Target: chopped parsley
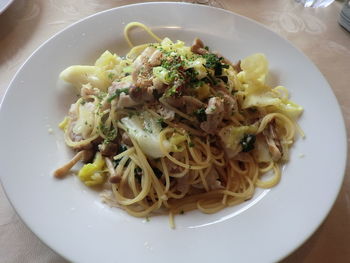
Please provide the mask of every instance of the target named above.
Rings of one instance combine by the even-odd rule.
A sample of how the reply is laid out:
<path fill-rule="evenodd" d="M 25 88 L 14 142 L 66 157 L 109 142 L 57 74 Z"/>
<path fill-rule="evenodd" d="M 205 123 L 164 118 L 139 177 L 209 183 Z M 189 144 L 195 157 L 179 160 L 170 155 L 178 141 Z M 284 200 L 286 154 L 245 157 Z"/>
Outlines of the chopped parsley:
<path fill-rule="evenodd" d="M 197 110 L 194 113 L 196 117 L 199 122 L 203 122 L 207 120 L 207 116 L 205 112 L 205 108 L 201 108 Z"/>
<path fill-rule="evenodd" d="M 118 153 L 121 153 L 127 150 L 128 149 L 127 146 L 126 146 L 122 144 L 120 146 L 119 144 Z"/>
<path fill-rule="evenodd" d="M 106 137 L 103 143 L 106 144 L 110 143 L 111 142 L 116 138 L 117 134 L 116 129 L 115 131 L 114 127 L 107 127 L 102 123 L 100 123 L 99 128 L 100 130 Z"/>
<path fill-rule="evenodd" d="M 191 88 L 195 88 L 201 86 L 203 82 L 203 81 L 197 79 L 198 74 L 199 73 L 192 68 L 190 68 L 185 71 L 185 81 L 187 85 Z"/>
<path fill-rule="evenodd" d="M 176 55 L 172 56 L 169 54 L 165 53 L 165 54 L 167 57 L 161 61 L 161 66 L 170 71 L 177 71 L 182 68 L 183 68 L 185 62 L 183 61 L 179 55 Z"/>
<path fill-rule="evenodd" d="M 204 54 L 203 56 L 206 60 L 205 68 L 212 69 L 214 70 L 214 75 L 217 76 L 221 76 L 224 68 L 229 68 L 229 65 L 225 64 L 222 63 L 223 57 L 219 57 L 216 55 L 212 53 L 207 53 L 209 54 Z"/>
<path fill-rule="evenodd" d="M 165 94 L 165 97 L 177 96 L 181 96 L 182 94 L 183 85 L 175 85 L 171 87 L 166 90 L 164 96 Z"/>
<path fill-rule="evenodd" d="M 219 64 L 221 64 L 221 60 L 224 58 L 220 58 L 216 55 L 212 53 L 206 53 L 208 54 L 203 54 L 203 56 L 206 60 L 205 67 L 212 69 L 213 69 Z"/>
<path fill-rule="evenodd" d="M 107 93 L 103 92 L 99 92 L 99 95 L 98 93 L 97 98 L 101 101 L 106 95 L 107 97 Z"/>
<path fill-rule="evenodd" d="M 157 89 L 153 89 L 152 94 L 154 98 L 158 100 L 162 95 L 160 92 L 159 93 Z"/>
<path fill-rule="evenodd" d="M 248 152 L 254 149 L 254 145 L 256 140 L 256 136 L 253 134 L 245 134 L 243 138 L 241 139 L 240 143 L 242 147 L 242 152 Z"/>
<path fill-rule="evenodd" d="M 206 76 L 203 80 L 204 82 L 212 85 L 213 86 L 217 85 L 218 82 L 216 78 L 214 77 L 208 72 L 207 77 Z"/>
<path fill-rule="evenodd" d="M 163 172 L 157 168 L 152 168 L 155 175 L 159 180 L 162 176 L 163 174 Z"/>
<path fill-rule="evenodd" d="M 158 120 L 157 118 L 157 123 L 161 125 L 160 126 L 163 128 L 166 128 L 168 125 L 164 122 L 164 118 L 159 118 Z"/>
<path fill-rule="evenodd" d="M 112 81 L 115 76 L 115 74 L 113 73 L 109 73 L 108 76 L 109 80 L 110 78 Z"/>
<path fill-rule="evenodd" d="M 219 77 L 226 85 L 228 82 L 228 77 L 226 76 L 221 76 Z"/>
<path fill-rule="evenodd" d="M 195 146 L 194 142 L 190 141 L 188 144 L 189 147 L 194 147 Z"/>
<path fill-rule="evenodd" d="M 125 93 L 127 96 L 129 93 L 129 88 L 124 88 L 120 89 L 117 89 L 114 94 L 110 96 L 107 100 L 109 102 L 110 102 L 117 97 L 119 97 L 121 93 Z"/>

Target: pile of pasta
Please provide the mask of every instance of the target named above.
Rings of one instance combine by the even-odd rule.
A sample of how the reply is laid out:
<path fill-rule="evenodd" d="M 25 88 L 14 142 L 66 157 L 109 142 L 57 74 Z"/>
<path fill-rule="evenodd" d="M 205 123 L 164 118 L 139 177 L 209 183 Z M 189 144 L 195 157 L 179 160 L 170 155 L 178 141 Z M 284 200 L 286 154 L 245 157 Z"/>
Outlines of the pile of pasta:
<path fill-rule="evenodd" d="M 124 58 L 106 50 L 96 61 L 94 65 L 75 65 L 67 68 L 59 75 L 62 79 L 76 87 L 80 97 L 71 107 L 67 115 L 59 125 L 64 132 L 66 144 L 76 152 L 74 159 L 54 172 L 56 177 L 64 177 L 78 161 L 86 162 L 76 174 L 88 187 L 100 187 L 103 200 L 113 206 L 120 207 L 135 217 L 147 217 L 156 213 L 170 213 L 170 226 L 174 226 L 174 215 L 197 209 L 205 213 L 214 213 L 226 207 L 236 205 L 252 198 L 257 187 L 270 188 L 279 183 L 281 176 L 281 165 L 289 159 L 289 150 L 296 138 L 296 130 L 303 134 L 296 122 L 303 110 L 301 106 L 289 100 L 288 90 L 284 86 L 270 87 L 266 82 L 268 71 L 268 61 L 262 53 L 250 55 L 234 64 L 196 39 L 191 47 L 180 41 L 174 42 L 168 38 L 161 39 L 143 24 L 132 22 L 125 27 L 125 37 L 132 49 Z M 154 38 L 157 42 L 134 46 L 130 41 L 129 32 L 133 27 L 141 27 Z M 262 178 L 269 173 L 269 179 Z"/>

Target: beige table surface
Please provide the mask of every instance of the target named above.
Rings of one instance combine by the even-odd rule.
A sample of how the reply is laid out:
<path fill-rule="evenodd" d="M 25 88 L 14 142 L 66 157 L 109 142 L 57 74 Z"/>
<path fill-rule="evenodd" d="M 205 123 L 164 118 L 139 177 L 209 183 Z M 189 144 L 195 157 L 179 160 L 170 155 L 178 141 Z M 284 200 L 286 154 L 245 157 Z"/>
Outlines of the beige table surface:
<path fill-rule="evenodd" d="M 347 129 L 349 129 L 350 121 L 350 33 L 339 26 L 337 22 L 343 3 L 339 0 L 326 8 L 319 9 L 305 8 L 291 0 L 198 0 L 199 3 L 205 3 L 226 9 L 251 18 L 265 25 L 289 40 L 309 57 L 326 77 L 338 99 L 345 118 Z M 7 86 L 17 70 L 25 60 L 37 47 L 54 34 L 74 22 L 94 13 L 122 5 L 140 2 L 131 0 L 74 0 L 16 0 L 0 17 L 0 100 L 4 96 Z M 343 186 L 336 202 L 329 215 L 321 226 L 309 240 L 282 262 L 350 262 L 350 179 L 348 175 L 350 171 L 349 161 Z M 0 185 L 0 262 L 64 262 L 66 261 L 45 245 L 23 224 L 9 203 Z"/>

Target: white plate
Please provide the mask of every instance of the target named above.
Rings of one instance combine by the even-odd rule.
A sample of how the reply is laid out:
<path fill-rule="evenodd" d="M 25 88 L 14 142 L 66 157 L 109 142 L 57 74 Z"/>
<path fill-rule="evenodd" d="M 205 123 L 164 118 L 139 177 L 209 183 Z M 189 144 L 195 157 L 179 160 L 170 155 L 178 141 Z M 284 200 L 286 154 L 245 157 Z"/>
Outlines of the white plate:
<path fill-rule="evenodd" d="M 0 0 L 0 14 L 4 12 L 10 5 L 13 1 L 14 0 Z"/>
<path fill-rule="evenodd" d="M 346 139 L 344 123 L 335 97 L 326 81 L 314 65 L 299 51 L 288 42 L 254 21 L 223 10 L 189 4 L 171 3 L 151 3 L 135 5 L 109 10 L 89 17 L 69 27 L 46 42 L 26 61 L 11 83 L 2 105 L 0 116 L 0 155 L 1 179 L 7 194 L 18 213 L 35 234 L 56 251 L 71 261 L 86 262 L 184 262 L 272 262 L 280 259 L 295 249 L 311 235 L 327 215 L 336 197 L 342 182 L 346 157 Z M 73 153 L 64 145 L 62 132 L 56 126 L 66 113 L 70 103 L 76 99 L 69 87 L 58 80 L 59 73 L 68 66 L 74 64 L 91 64 L 106 48 L 123 55 L 128 50 L 122 34 L 124 25 L 132 21 L 139 21 L 151 26 L 158 35 L 189 41 L 198 36 L 208 45 L 234 61 L 256 52 L 264 52 L 269 59 L 271 71 L 270 80 L 272 84 L 282 83 L 291 91 L 292 99 L 306 108 L 299 123 L 308 137 L 304 140 L 298 140 L 292 151 L 291 160 L 285 167 L 282 180 L 278 186 L 270 190 L 258 190 L 253 199 L 239 206 L 226 209 L 213 215 L 191 212 L 176 217 L 176 230 L 169 229 L 167 216 L 152 217 L 150 222 L 130 216 L 116 208 L 110 208 L 100 202 L 98 193 L 85 187 L 73 176 L 59 181 L 52 177 L 52 171 L 68 159 Z M 135 39 L 140 43 L 148 40 L 143 32 L 134 32 Z M 48 133 L 49 126 L 55 131 L 52 135 Z"/>

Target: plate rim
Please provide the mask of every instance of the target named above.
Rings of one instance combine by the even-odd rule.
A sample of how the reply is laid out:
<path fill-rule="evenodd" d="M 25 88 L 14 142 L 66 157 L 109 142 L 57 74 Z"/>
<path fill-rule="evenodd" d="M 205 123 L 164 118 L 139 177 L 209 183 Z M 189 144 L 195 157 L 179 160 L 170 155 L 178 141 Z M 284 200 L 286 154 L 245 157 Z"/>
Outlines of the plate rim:
<path fill-rule="evenodd" d="M 23 68 L 28 62 L 41 48 L 68 29 L 78 24 L 83 23 L 93 17 L 102 15 L 106 13 L 127 8 L 140 7 L 147 5 L 163 5 L 186 6 L 195 6 L 206 9 L 216 9 L 217 11 L 240 17 L 240 19 L 247 20 L 257 26 L 262 27 L 277 36 L 286 43 L 291 46 L 311 64 L 315 67 L 322 77 L 322 81 L 326 83 L 330 91 L 336 102 L 335 106 L 341 120 L 342 127 L 338 127 L 341 131 L 346 142 L 347 132 L 343 113 L 338 100 L 330 84 L 314 62 L 302 51 L 285 37 L 275 32 L 263 24 L 253 19 L 226 9 L 199 4 L 195 4 L 182 2 L 147 2 L 145 3 L 138 3 L 119 6 L 101 11 L 82 18 L 60 30 L 45 41 L 36 48 L 21 65 L 14 75 L 6 89 L 0 103 L 0 115 L 3 109 L 3 103 L 6 99 L 15 79 L 19 75 Z M 309 239 L 325 220 L 331 211 L 339 194 L 344 181 L 346 169 L 346 164 L 348 152 L 347 142 L 343 152 L 339 167 L 342 167 L 342 180 L 340 180 L 337 186 L 336 193 L 332 198 L 330 205 L 327 209 L 323 209 L 323 216 L 318 218 L 318 223 L 314 224 L 313 228 L 308 230 L 308 233 L 303 236 L 302 241 L 297 242 L 300 243 L 292 249 L 290 249 L 288 254 L 284 254 L 278 259 L 280 260 L 291 254 L 301 246 Z M 35 236 L 41 240 L 47 246 L 65 259 L 69 260 L 64 253 L 60 252 L 50 245 L 47 239 L 38 234 L 29 227 L 30 223 L 25 218 L 26 216 L 19 213 L 17 208 L 10 198 L 6 188 L 5 188 L 1 175 L 0 177 L 0 181 L 3 187 L 4 192 L 8 200 L 22 221 Z M 11 0 L 7 7 L 10 5 L 13 0 Z"/>
<path fill-rule="evenodd" d="M 0 9 L 0 15 L 6 11 L 14 1 L 15 0 L 7 0 L 7 4 L 6 2 L 5 5 L 1 8 Z"/>

